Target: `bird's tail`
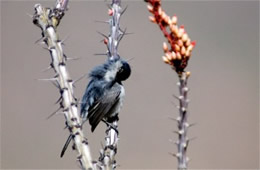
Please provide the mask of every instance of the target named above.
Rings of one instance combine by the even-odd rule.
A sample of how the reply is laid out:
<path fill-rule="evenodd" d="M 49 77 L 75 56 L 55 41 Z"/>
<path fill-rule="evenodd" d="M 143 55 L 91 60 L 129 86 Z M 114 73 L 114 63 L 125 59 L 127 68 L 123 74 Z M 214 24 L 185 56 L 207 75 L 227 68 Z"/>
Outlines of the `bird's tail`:
<path fill-rule="evenodd" d="M 60 157 L 62 158 L 65 153 L 65 152 L 67 148 L 70 143 L 70 142 L 72 139 L 72 135 L 70 134 L 64 146 L 63 147 L 63 148 L 61 152 Z"/>

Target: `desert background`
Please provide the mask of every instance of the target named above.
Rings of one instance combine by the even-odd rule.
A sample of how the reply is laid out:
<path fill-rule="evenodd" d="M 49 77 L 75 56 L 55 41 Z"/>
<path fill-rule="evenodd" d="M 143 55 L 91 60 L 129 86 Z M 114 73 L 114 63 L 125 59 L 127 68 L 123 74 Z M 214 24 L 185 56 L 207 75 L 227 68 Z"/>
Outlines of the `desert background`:
<path fill-rule="evenodd" d="M 192 71 L 188 84 L 190 88 L 189 122 L 198 124 L 190 129 L 188 136 L 198 138 L 190 143 L 188 150 L 188 155 L 191 159 L 189 169 L 259 169 L 259 1 L 192 1 L 162 1 L 162 6 L 168 15 L 176 14 L 178 18 L 178 24 L 184 26 L 192 40 L 196 40 L 197 44 L 193 51 L 187 70 Z M 41 1 L 25 1 L 3 0 L 1 4 L 1 130 L 1 169 L 78 169 L 75 152 L 69 147 L 63 159 L 58 156 L 69 134 L 68 130 L 64 130 L 65 120 L 61 114 L 46 120 L 49 115 L 59 107 L 53 103 L 59 98 L 59 92 L 51 83 L 38 81 L 37 79 L 50 77 L 54 75 L 53 71 L 40 72 L 50 64 L 50 53 L 34 42 L 41 37 L 41 30 L 32 24 L 32 20 L 26 13 L 33 14 L 34 10 L 34 4 L 39 3 L 46 7 L 51 7 L 55 4 L 55 0 Z M 120 113 L 119 129 L 121 134 L 118 148 L 117 161 L 120 165 L 119 169 L 174 169 L 178 166 L 176 159 L 167 153 L 177 151 L 176 146 L 170 143 L 169 139 L 177 140 L 177 135 L 171 132 L 177 129 L 176 123 L 168 119 L 168 117 L 177 117 L 178 113 L 172 102 L 178 103 L 171 94 L 178 94 L 177 83 L 177 75 L 168 65 L 164 64 L 161 58 L 163 54 L 162 43 L 166 41 L 159 27 L 148 20 L 149 13 L 143 1 L 122 0 L 122 7 L 129 6 L 121 19 L 121 29 L 127 28 L 133 34 L 125 36 L 119 46 L 119 53 L 125 59 L 135 58 L 130 61 L 132 68 L 132 75 L 124 84 L 126 91 L 125 103 Z M 104 44 L 100 42 L 103 38 L 97 32 L 109 33 L 108 25 L 95 22 L 108 20 L 107 7 L 108 1 L 87 1 L 71 0 L 67 11 L 58 28 L 58 32 L 61 39 L 68 38 L 65 42 L 64 50 L 67 57 L 80 57 L 80 60 L 67 62 L 67 66 L 73 80 L 87 73 L 95 66 L 101 64 L 106 60 L 106 56 L 94 56 L 93 54 L 107 52 Z M 88 124 L 84 124 L 84 131 L 88 139 L 93 158 L 97 159 L 104 137 L 105 125 L 101 123 L 92 135 Z M 89 79 L 85 78 L 76 84 L 75 95 L 81 99 Z"/>

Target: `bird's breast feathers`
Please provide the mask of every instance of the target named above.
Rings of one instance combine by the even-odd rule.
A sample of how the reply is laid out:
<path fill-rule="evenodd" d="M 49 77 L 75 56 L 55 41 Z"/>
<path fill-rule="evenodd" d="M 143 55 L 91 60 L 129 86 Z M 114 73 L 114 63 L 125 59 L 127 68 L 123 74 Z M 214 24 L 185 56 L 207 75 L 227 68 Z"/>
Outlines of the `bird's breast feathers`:
<path fill-rule="evenodd" d="M 125 90 L 123 86 L 121 85 L 119 85 L 121 89 L 120 90 L 119 99 L 116 106 L 112 112 L 114 112 L 110 115 L 113 116 L 114 116 L 119 113 L 122 107 L 124 98 L 125 96 Z"/>

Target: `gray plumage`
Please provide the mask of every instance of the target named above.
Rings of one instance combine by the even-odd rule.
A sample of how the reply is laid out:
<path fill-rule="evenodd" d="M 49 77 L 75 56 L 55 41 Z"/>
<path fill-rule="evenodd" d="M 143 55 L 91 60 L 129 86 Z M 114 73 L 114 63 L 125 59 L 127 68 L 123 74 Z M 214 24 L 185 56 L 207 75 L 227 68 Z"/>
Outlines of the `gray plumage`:
<path fill-rule="evenodd" d="M 81 110 L 81 116 L 84 122 L 88 119 L 91 126 L 91 131 L 93 132 L 101 120 L 103 119 L 108 122 L 111 122 L 118 118 L 117 116 L 119 112 L 122 105 L 124 94 L 125 96 L 124 88 L 121 82 L 125 80 L 130 76 L 131 70 L 129 65 L 126 61 L 120 60 L 109 60 L 104 64 L 93 69 L 89 75 L 90 80 L 82 99 Z"/>
<path fill-rule="evenodd" d="M 93 132 L 101 120 L 111 123 L 114 121 L 119 119 L 118 114 L 122 105 L 123 100 L 125 93 L 124 86 L 123 88 L 122 82 L 128 78 L 131 73 L 131 69 L 129 65 L 126 61 L 119 59 L 115 59 L 113 60 L 109 60 L 104 64 L 97 67 L 92 70 L 89 75 L 90 80 L 88 84 L 82 99 L 80 113 L 83 123 L 88 120 L 91 126 L 91 131 Z M 70 135 L 67 140 L 62 150 L 60 157 L 64 157 L 63 156 L 72 138 L 72 135 Z"/>

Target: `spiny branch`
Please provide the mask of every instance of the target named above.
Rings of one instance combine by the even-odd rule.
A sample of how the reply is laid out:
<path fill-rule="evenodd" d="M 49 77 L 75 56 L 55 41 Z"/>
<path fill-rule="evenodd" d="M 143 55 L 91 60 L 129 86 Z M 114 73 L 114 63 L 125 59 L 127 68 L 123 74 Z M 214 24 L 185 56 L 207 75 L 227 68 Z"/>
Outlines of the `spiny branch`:
<path fill-rule="evenodd" d="M 108 22 L 110 27 L 110 32 L 108 37 L 104 35 L 105 37 L 104 43 L 108 46 L 107 47 L 109 55 L 109 59 L 112 60 L 120 58 L 119 54 L 118 53 L 118 47 L 120 39 L 123 33 L 120 28 L 119 21 L 120 23 L 120 18 L 122 14 L 121 4 L 121 0 L 113 0 L 111 6 L 108 11 L 108 15 L 111 16 L 111 17 Z"/>
<path fill-rule="evenodd" d="M 110 60 L 113 60 L 121 58 L 120 57 L 118 53 L 118 49 L 119 43 L 125 34 L 125 31 L 121 31 L 119 22 L 122 14 L 122 10 L 120 5 L 122 1 L 118 0 L 113 0 L 111 5 L 108 10 L 108 15 L 112 17 L 108 21 L 110 28 L 110 32 L 108 36 L 105 35 L 101 33 L 100 34 L 105 37 L 104 42 L 106 44 L 108 51 L 106 54 Z M 119 138 L 118 137 L 118 120 L 116 120 L 112 123 L 107 125 L 106 135 L 105 140 L 105 146 L 100 151 L 99 164 L 100 169 L 113 170 L 118 166 L 116 162 L 115 156 L 117 152 L 117 146 Z"/>
<path fill-rule="evenodd" d="M 163 49 L 165 54 L 162 58 L 165 63 L 170 65 L 174 69 L 178 75 L 179 79 L 178 85 L 179 91 L 179 96 L 174 96 L 179 102 L 179 106 L 177 107 L 179 110 L 179 115 L 177 119 L 176 119 L 178 127 L 178 131 L 173 132 L 178 134 L 178 141 L 174 143 L 176 144 L 179 151 L 175 154 L 170 153 L 177 158 L 178 162 L 178 170 L 186 170 L 189 158 L 186 155 L 189 140 L 187 136 L 188 129 L 191 125 L 187 123 L 188 115 L 188 105 L 189 101 L 187 95 L 188 97 L 188 91 L 187 82 L 191 72 L 186 72 L 185 69 L 191 56 L 191 53 L 195 45 L 195 41 L 191 42 L 191 41 L 183 26 L 178 27 L 177 22 L 177 16 L 169 17 L 162 9 L 160 0 L 143 0 L 148 3 L 147 7 L 149 11 L 153 16 L 150 16 L 149 18 L 151 22 L 158 24 L 168 42 L 170 46 L 170 50 L 166 42 L 163 43 Z"/>
<path fill-rule="evenodd" d="M 43 42 L 47 45 L 47 49 L 50 51 L 51 59 L 52 61 L 50 65 L 53 69 L 55 73 L 55 77 L 48 80 L 53 81 L 54 79 L 57 83 L 56 87 L 59 89 L 61 97 L 57 102 L 60 103 L 60 108 L 51 115 L 56 114 L 61 108 L 66 120 L 66 126 L 69 130 L 72 137 L 73 145 L 78 153 L 77 159 L 79 160 L 82 169 L 93 169 L 92 161 L 88 145 L 82 131 L 81 123 L 81 119 L 78 114 L 77 103 L 78 102 L 73 93 L 73 82 L 67 70 L 66 65 L 66 59 L 62 47 L 62 41 L 60 41 L 57 32 L 57 27 L 59 24 L 67 9 L 68 0 L 57 0 L 56 5 L 53 9 L 43 7 L 39 4 L 35 4 L 35 12 L 33 16 L 33 23 L 39 27 L 42 31 Z"/>

